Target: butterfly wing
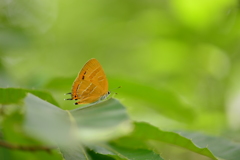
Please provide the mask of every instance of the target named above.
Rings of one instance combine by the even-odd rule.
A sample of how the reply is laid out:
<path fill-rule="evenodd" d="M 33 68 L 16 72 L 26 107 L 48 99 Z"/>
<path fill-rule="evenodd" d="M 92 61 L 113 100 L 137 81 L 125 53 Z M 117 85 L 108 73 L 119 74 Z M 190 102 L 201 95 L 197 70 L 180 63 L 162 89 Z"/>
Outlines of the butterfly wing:
<path fill-rule="evenodd" d="M 80 101 L 76 103 L 79 104 L 90 103 L 96 101 L 101 97 L 107 94 L 108 92 L 108 82 L 106 76 L 102 67 L 99 62 L 95 59 L 90 59 L 83 67 L 81 71 L 79 73 L 73 84 L 72 89 L 72 94 L 71 92 L 72 98 L 72 99 L 79 100 L 81 100 Z"/>

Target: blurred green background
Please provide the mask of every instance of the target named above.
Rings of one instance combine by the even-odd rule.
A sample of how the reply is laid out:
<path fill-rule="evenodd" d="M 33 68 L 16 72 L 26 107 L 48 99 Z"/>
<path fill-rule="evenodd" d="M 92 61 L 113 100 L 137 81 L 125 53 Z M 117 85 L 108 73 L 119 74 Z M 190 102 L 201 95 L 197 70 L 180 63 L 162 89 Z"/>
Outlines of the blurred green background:
<path fill-rule="evenodd" d="M 1 0 L 0 9 L 0 87 L 10 87 L 35 88 L 51 92 L 63 109 L 71 109 L 75 107 L 72 101 L 62 100 L 69 97 L 63 94 L 68 93 L 75 78 L 82 67 L 90 58 L 97 58 L 102 65 L 109 80 L 109 90 L 118 93 L 115 97 L 119 99 L 126 107 L 132 119 L 139 121 L 146 121 L 163 129 L 170 130 L 186 129 L 200 131 L 208 134 L 219 135 L 239 142 L 240 115 L 240 44 L 240 21 L 239 0 L 168 0 L 100 0 L 81 1 L 77 0 L 68 1 L 26 0 L 17 1 Z M 112 90 L 120 85 L 122 89 Z"/>

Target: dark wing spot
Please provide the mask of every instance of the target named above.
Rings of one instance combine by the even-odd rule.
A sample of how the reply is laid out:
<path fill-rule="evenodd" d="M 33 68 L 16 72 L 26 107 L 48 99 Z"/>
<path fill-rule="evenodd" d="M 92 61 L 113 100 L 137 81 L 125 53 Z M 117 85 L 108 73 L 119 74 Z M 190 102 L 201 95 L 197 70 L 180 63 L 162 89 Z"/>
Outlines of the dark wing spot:
<path fill-rule="evenodd" d="M 85 77 L 84 75 L 86 75 L 86 70 L 83 74 L 82 79 L 83 81 Z"/>

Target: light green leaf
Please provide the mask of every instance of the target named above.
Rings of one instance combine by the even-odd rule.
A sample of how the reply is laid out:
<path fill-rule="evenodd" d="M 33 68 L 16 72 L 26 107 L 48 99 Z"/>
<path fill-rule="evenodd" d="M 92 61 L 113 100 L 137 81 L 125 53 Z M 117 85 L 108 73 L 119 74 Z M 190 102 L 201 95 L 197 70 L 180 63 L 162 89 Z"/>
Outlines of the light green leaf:
<path fill-rule="evenodd" d="M 189 150 L 206 156 L 213 159 L 217 159 L 206 146 L 202 147 L 197 146 L 191 139 L 185 137 L 180 135 L 180 134 L 173 132 L 163 131 L 149 124 L 141 122 L 136 122 L 135 125 L 134 131 L 128 136 L 121 138 L 120 139 L 115 141 L 118 145 L 129 147 L 139 148 L 148 148 L 147 142 L 150 140 L 154 140 L 163 142 L 177 146 L 182 147 Z"/>
<path fill-rule="evenodd" d="M 78 145 L 66 147 L 61 147 L 60 150 L 64 159 L 67 160 L 91 160 L 90 156 L 86 153 L 86 151 L 83 146 L 82 147 L 79 143 Z"/>
<path fill-rule="evenodd" d="M 181 135 L 190 139 L 197 145 L 201 147 L 205 147 L 209 148 L 214 155 L 223 159 L 228 160 L 236 160 L 240 159 L 240 145 L 239 143 L 235 143 L 223 138 L 210 136 L 204 135 L 199 133 L 181 132 Z"/>
<path fill-rule="evenodd" d="M 79 127 L 79 131 L 78 133 L 82 141 L 88 141 L 86 142 L 95 141 L 105 141 L 128 133 L 132 130 L 132 126 L 131 124 L 125 108 L 124 107 L 124 106 L 115 99 L 109 99 L 109 100 L 99 103 L 93 105 L 89 105 L 85 107 L 78 108 L 70 111 L 76 122 L 78 129 Z"/>
<path fill-rule="evenodd" d="M 69 111 L 61 109 L 33 95 L 29 94 L 25 100 L 26 111 L 25 126 L 26 130 L 34 136 L 51 143 L 57 143 L 60 145 L 71 145 L 80 141 L 86 143 L 94 142 L 99 141 L 106 141 L 118 137 L 131 131 L 131 124 L 125 109 L 118 101 L 114 99 L 110 99 L 93 105 L 89 105 L 85 107 Z"/>
<path fill-rule="evenodd" d="M 25 100 L 26 113 L 25 118 L 25 128 L 28 133 L 31 133 L 31 135 L 47 142 L 50 143 L 68 144 L 69 140 L 72 136 L 70 132 L 71 128 L 71 125 L 67 112 L 29 93 Z"/>

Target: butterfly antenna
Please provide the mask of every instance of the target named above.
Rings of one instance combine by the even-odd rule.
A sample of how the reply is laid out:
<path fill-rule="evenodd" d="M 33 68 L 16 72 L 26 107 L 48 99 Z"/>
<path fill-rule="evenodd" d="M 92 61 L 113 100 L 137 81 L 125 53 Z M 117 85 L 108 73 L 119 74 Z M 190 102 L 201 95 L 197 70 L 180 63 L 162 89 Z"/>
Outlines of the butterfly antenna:
<path fill-rule="evenodd" d="M 113 93 L 112 97 L 114 97 L 119 94 L 115 92 L 116 93 Z"/>
<path fill-rule="evenodd" d="M 119 86 L 119 87 L 113 89 L 109 92 L 113 92 L 111 91 L 114 90 L 121 88 L 123 86 Z"/>
<path fill-rule="evenodd" d="M 118 89 L 122 87 L 120 86 L 116 88 L 115 88 L 110 91 L 111 96 L 109 97 L 113 97 L 119 93 L 114 92 L 113 94 L 112 91 L 113 90 Z"/>

